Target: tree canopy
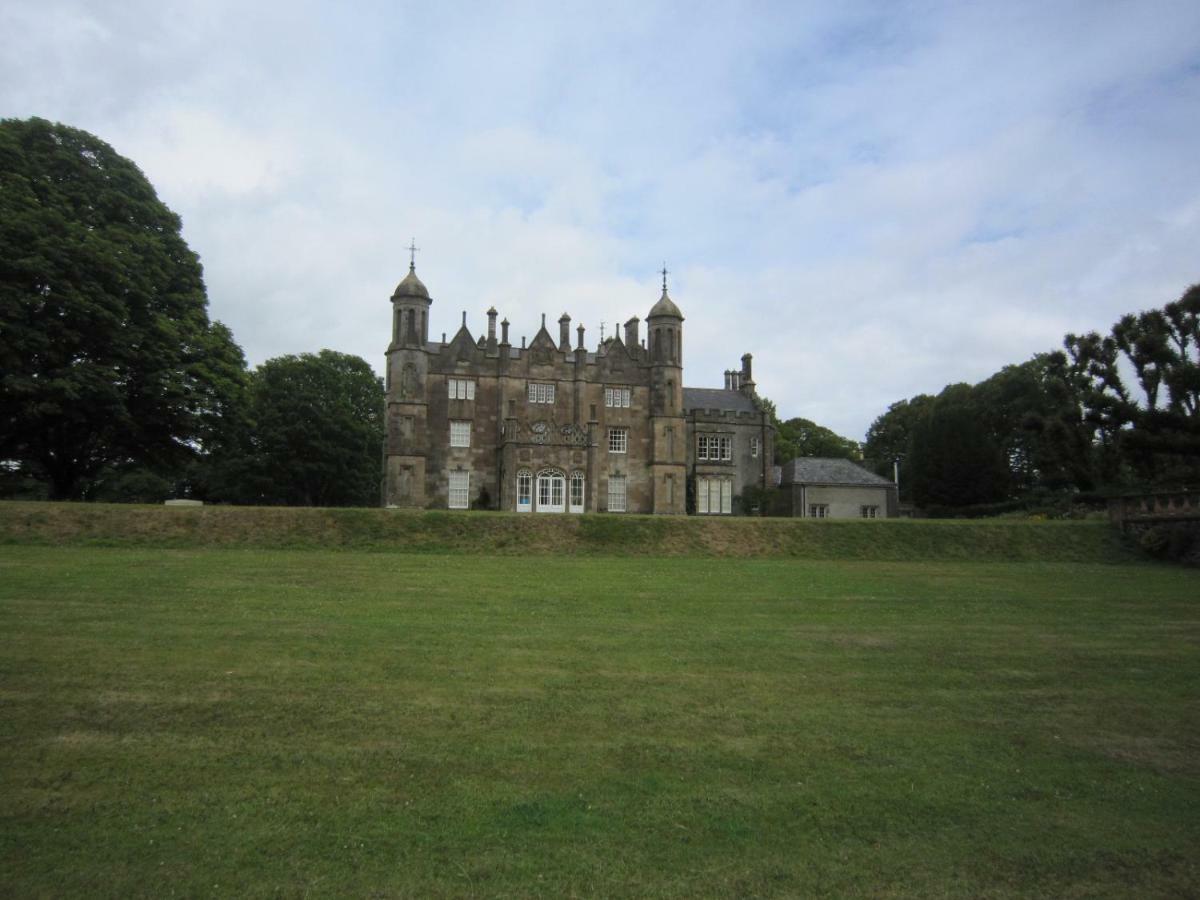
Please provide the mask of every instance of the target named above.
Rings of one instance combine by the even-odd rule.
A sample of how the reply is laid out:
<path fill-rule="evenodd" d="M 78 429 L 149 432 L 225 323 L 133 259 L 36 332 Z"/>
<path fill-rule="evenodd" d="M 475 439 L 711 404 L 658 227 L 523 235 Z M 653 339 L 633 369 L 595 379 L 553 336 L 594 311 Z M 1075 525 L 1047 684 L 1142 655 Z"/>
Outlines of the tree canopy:
<path fill-rule="evenodd" d="M 1200 284 L 1160 309 L 1122 316 L 1107 334 L 1066 335 L 1063 351 L 1040 354 L 1021 364 L 1007 366 L 977 385 L 949 385 L 936 398 L 923 394 L 894 404 L 871 425 L 863 451 L 883 475 L 894 460 L 901 460 L 901 498 L 937 505 L 964 506 L 1044 492 L 1118 490 L 1135 486 L 1175 486 L 1200 484 Z"/>
<path fill-rule="evenodd" d="M 324 349 L 316 354 L 287 355 L 266 361 L 251 376 L 248 410 L 250 442 L 218 463 L 224 466 L 219 489 L 233 502 L 319 506 L 369 506 L 379 504 L 383 440 L 383 385 L 366 361 L 358 357 Z"/>
<path fill-rule="evenodd" d="M 209 320 L 200 262 L 182 238 L 180 219 L 164 205 L 137 166 L 89 133 L 36 118 L 0 121 L 0 460 L 15 461 L 48 485 L 51 498 L 81 498 L 103 469 L 133 464 L 167 468 L 179 466 L 219 429 L 225 411 L 243 388 L 246 364 L 228 329 Z"/>

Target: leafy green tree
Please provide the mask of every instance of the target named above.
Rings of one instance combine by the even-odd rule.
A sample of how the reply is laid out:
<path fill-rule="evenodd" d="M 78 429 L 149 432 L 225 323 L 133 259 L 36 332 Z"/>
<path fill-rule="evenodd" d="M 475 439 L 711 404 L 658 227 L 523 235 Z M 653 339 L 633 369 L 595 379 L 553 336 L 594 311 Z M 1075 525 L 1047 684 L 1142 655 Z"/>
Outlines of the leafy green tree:
<path fill-rule="evenodd" d="M 1073 487 L 1087 490 L 1093 486 L 1092 461 L 1089 446 L 1091 437 L 1082 420 L 1079 381 L 1063 377 L 1060 354 L 1039 354 L 1023 363 L 1008 366 L 972 388 L 971 401 L 1004 455 L 1010 473 L 1010 492 L 1019 495 L 1037 489 L 1060 490 Z"/>
<path fill-rule="evenodd" d="M 965 506 L 995 502 L 1005 497 L 1009 479 L 1003 452 L 970 401 L 970 388 L 966 385 L 951 385 L 942 393 L 927 414 L 919 418 L 913 427 L 909 471 L 913 499 L 918 505 Z"/>
<path fill-rule="evenodd" d="M 138 167 L 92 134 L 36 118 L 0 121 L 0 459 L 15 461 L 47 485 L 52 498 L 82 498 L 104 470 L 142 466 L 161 474 L 176 471 L 201 450 L 245 381 L 244 361 L 228 330 L 209 319 L 200 263 L 181 237 L 179 218 L 164 205 Z"/>
<path fill-rule="evenodd" d="M 861 457 L 861 448 L 857 442 L 839 435 L 825 427 L 803 418 L 795 417 L 777 425 L 776 456 L 780 464 L 796 457 L 818 457 L 843 458 L 858 461 Z"/>
<path fill-rule="evenodd" d="M 809 420 L 797 417 L 784 421 L 780 421 L 775 403 L 767 398 L 758 398 L 758 402 L 767 412 L 776 431 L 774 446 L 774 464 L 779 465 L 798 457 L 828 457 L 845 458 L 857 461 L 861 458 L 861 449 L 859 444 Z"/>
<path fill-rule="evenodd" d="M 379 504 L 383 440 L 383 385 L 367 362 L 358 357 L 324 349 L 317 354 L 290 355 L 269 360 L 258 367 L 251 377 L 249 413 L 253 426 L 251 445 L 242 456 L 231 459 L 225 489 L 234 501 L 313 506 L 373 506 Z"/>
<path fill-rule="evenodd" d="M 912 450 L 912 435 L 917 423 L 931 410 L 935 397 L 925 394 L 891 404 L 885 413 L 876 418 L 868 430 L 863 448 L 863 454 L 872 470 L 884 477 L 893 478 L 895 461 L 900 463 L 900 499 L 906 502 L 912 502 L 912 488 L 907 472 Z"/>
<path fill-rule="evenodd" d="M 1191 285 L 1180 298 L 1161 309 L 1121 317 L 1107 337 L 1094 333 L 1067 336 L 1063 373 L 1082 386 L 1083 419 L 1097 437 L 1100 476 L 1107 483 L 1120 483 L 1128 466 L 1143 482 L 1167 484 L 1200 480 L 1200 285 Z M 1132 371 L 1132 383 L 1124 373 Z"/>

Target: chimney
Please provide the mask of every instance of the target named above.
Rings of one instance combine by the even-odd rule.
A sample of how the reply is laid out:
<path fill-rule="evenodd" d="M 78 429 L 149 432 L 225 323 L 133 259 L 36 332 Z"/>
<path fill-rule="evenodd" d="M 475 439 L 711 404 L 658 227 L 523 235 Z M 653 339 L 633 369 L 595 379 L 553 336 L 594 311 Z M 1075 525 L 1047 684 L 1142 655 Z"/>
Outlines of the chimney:
<path fill-rule="evenodd" d="M 624 328 L 624 340 L 626 347 L 632 350 L 638 348 L 639 336 L 639 324 L 640 320 L 635 316 L 626 322 Z"/>
<path fill-rule="evenodd" d="M 560 336 L 559 349 L 565 353 L 571 350 L 569 336 L 571 318 L 565 311 L 559 319 Z"/>
<path fill-rule="evenodd" d="M 501 344 L 505 346 L 509 346 L 509 337 L 508 332 L 510 324 L 506 317 L 501 323 Z"/>
<path fill-rule="evenodd" d="M 585 331 L 585 327 L 581 323 L 577 328 L 577 334 L 578 338 L 577 349 L 581 350 L 585 349 L 584 339 Z"/>
<path fill-rule="evenodd" d="M 731 390 L 731 374 L 730 370 L 725 370 L 723 374 L 724 374 L 724 390 Z"/>
<path fill-rule="evenodd" d="M 488 324 L 486 348 L 490 352 L 495 351 L 497 346 L 496 337 L 496 322 L 497 312 L 494 307 L 490 307 L 487 312 Z"/>
<path fill-rule="evenodd" d="M 739 387 L 749 394 L 754 394 L 755 385 L 752 375 L 752 356 L 749 352 L 742 356 L 742 370 L 739 382 Z"/>

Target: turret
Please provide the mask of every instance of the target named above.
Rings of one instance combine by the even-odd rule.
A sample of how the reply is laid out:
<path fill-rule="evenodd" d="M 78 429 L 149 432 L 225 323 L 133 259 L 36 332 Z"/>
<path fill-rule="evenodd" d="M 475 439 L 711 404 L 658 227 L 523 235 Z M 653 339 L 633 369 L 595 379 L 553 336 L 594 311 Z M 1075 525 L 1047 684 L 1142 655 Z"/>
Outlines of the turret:
<path fill-rule="evenodd" d="M 393 346 L 423 347 L 428 338 L 428 316 L 432 300 L 427 289 L 415 273 L 415 262 L 410 262 L 410 271 L 396 288 L 391 298 L 393 306 Z"/>
<path fill-rule="evenodd" d="M 654 513 L 681 515 L 686 511 L 686 474 L 687 430 L 683 410 L 682 365 L 682 313 L 668 295 L 666 279 L 667 271 L 664 265 L 662 294 L 647 316 L 651 392 L 650 409 L 650 422 L 652 430 L 652 458 L 650 468 L 652 484 L 652 507 Z M 636 318 L 626 323 L 626 340 L 636 349 L 638 337 Z"/>
<path fill-rule="evenodd" d="M 679 415 L 682 410 L 682 327 L 683 317 L 679 309 L 669 296 L 666 281 L 667 271 L 664 266 L 662 294 L 647 316 L 650 360 L 653 372 L 653 413 Z"/>

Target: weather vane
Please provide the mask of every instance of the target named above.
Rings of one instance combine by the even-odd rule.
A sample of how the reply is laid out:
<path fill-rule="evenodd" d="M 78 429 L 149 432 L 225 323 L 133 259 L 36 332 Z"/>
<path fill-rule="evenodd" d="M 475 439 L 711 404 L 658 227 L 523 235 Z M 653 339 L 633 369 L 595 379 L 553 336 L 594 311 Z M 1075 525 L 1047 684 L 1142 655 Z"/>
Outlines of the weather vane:
<path fill-rule="evenodd" d="M 664 294 L 667 290 L 667 278 L 668 270 L 664 261 L 663 265 L 663 269 L 661 270 L 663 279 L 663 288 Z"/>

